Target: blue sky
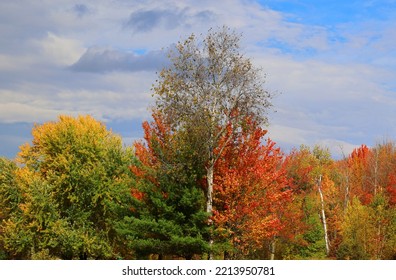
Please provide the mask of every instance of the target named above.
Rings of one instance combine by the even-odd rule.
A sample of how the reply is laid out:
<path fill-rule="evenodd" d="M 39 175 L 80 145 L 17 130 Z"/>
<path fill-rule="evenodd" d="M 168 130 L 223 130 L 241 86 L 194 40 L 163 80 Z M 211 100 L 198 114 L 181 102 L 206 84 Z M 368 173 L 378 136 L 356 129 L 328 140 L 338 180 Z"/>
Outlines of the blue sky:
<path fill-rule="evenodd" d="M 396 139 L 396 0 L 347 1 L 303 0 L 286 1 L 264 0 L 192 1 L 95 0 L 79 1 L 70 0 L 48 1 L 0 1 L 0 156 L 15 157 L 19 145 L 31 141 L 30 131 L 34 123 L 56 120 L 59 114 L 90 114 L 121 135 L 127 145 L 142 136 L 141 122 L 150 118 L 148 107 L 153 104 L 150 89 L 158 71 L 166 62 L 162 49 L 193 33 L 206 33 L 210 27 L 226 25 L 243 34 L 241 46 L 257 67 L 262 67 L 267 75 L 266 84 L 269 90 L 279 93 L 273 101 L 276 112 L 270 112 L 269 136 L 287 152 L 293 147 L 318 144 L 329 147 L 335 157 L 339 157 L 363 143 L 370 146 L 385 139 Z"/>
<path fill-rule="evenodd" d="M 297 0 L 293 1 L 281 0 L 263 0 L 259 1 L 263 5 L 280 12 L 289 14 L 291 20 L 305 24 L 310 24 L 328 26 L 333 26 L 341 23 L 352 22 L 360 22 L 368 19 L 373 20 L 385 20 L 390 19 L 393 13 L 392 9 L 394 9 L 395 1 L 377 0 L 372 1 L 352 0 L 347 1 L 337 0 L 330 1 L 326 0 Z"/>

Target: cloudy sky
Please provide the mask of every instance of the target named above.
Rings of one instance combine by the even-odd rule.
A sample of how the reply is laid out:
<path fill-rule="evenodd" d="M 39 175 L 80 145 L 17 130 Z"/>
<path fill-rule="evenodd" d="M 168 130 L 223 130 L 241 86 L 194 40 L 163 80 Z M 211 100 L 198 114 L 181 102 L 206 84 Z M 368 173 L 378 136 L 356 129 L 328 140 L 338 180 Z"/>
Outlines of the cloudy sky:
<path fill-rule="evenodd" d="M 150 118 L 148 107 L 153 104 L 150 89 L 156 78 L 156 73 L 166 62 L 163 50 L 192 33 L 206 33 L 209 28 L 226 25 L 243 34 L 242 49 L 255 65 L 264 69 L 268 89 L 278 94 L 273 101 L 276 112 L 270 112 L 269 136 L 287 152 L 294 146 L 319 144 L 329 147 L 335 156 L 348 153 L 355 147 L 364 143 L 370 146 L 385 139 L 396 139 L 396 0 L 261 0 L 187 1 L 99 0 L 86 1 L 62 0 L 20 0 L 15 1 L 0 1 L 0 156 L 15 157 L 19 145 L 31 140 L 30 132 L 33 124 L 55 120 L 59 114 L 91 114 L 123 137 L 127 144 L 142 136 L 141 121 Z"/>

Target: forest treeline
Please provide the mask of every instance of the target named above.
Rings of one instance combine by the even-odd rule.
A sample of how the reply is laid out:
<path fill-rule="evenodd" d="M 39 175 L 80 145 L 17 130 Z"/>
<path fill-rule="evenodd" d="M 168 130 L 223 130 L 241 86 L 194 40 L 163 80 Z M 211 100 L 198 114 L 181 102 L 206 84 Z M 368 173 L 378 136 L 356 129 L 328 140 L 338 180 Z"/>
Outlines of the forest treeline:
<path fill-rule="evenodd" d="M 215 166 L 213 204 L 213 213 L 210 217 L 205 210 L 207 186 L 204 169 L 194 151 L 181 147 L 158 115 L 153 121 L 144 123 L 144 140 L 136 142 L 133 147 L 124 147 L 120 137 L 107 130 L 103 124 L 88 116 L 73 117 L 61 115 L 58 120 L 33 127 L 33 144 L 24 144 L 15 160 L 0 158 L 0 259 L 86 259 L 207 258 L 211 251 L 219 259 L 395 259 L 396 252 L 396 143 L 386 142 L 371 148 L 363 145 L 342 160 L 333 160 L 328 150 L 317 146 L 313 148 L 303 146 L 286 155 L 269 139 L 265 139 L 266 131 L 247 121 L 245 131 L 226 146 Z"/>
<path fill-rule="evenodd" d="M 32 142 L 24 144 L 14 160 L 0 158 L 0 259 L 396 259 L 396 143 L 389 141 L 370 147 L 363 145 L 341 160 L 334 160 L 326 147 L 302 147 L 286 154 L 270 139 L 266 138 L 267 113 L 271 105 L 272 94 L 265 90 L 262 72 L 240 53 L 239 35 L 225 27 L 210 32 L 201 42 L 193 34 L 169 50 L 170 65 L 162 70 L 153 86 L 155 104 L 152 108 L 152 120 L 143 122 L 144 137 L 129 147 L 123 146 L 121 138 L 91 116 L 59 116 L 57 120 L 35 125 L 32 131 Z"/>

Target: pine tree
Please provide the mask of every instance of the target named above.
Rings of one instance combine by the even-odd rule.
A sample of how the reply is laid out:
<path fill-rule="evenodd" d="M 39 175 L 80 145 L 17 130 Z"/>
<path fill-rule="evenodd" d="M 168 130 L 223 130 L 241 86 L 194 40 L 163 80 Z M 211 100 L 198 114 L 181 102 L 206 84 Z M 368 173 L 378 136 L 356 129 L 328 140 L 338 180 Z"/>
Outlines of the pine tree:
<path fill-rule="evenodd" d="M 151 254 L 156 254 L 159 258 L 172 257 L 192 258 L 194 254 L 200 255 L 208 251 L 208 246 L 205 240 L 208 232 L 207 215 L 204 209 L 205 200 L 203 190 L 199 183 L 202 173 L 197 164 L 199 160 L 187 146 L 181 144 L 176 134 L 172 134 L 170 130 L 163 121 L 160 114 L 153 114 L 154 120 L 151 124 L 145 122 L 143 126 L 145 133 L 145 141 L 136 142 L 134 146 L 137 160 L 131 167 L 136 183 L 132 188 L 131 192 L 134 199 L 132 214 L 119 223 L 119 231 L 121 235 L 127 236 L 129 248 L 134 251 L 137 258 L 149 258 Z"/>

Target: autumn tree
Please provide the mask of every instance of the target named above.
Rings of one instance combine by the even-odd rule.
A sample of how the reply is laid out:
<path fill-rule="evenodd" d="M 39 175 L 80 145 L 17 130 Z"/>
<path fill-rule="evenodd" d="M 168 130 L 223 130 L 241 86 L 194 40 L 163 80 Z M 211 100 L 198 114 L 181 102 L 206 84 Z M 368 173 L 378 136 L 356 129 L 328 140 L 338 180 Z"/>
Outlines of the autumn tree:
<path fill-rule="evenodd" d="M 282 235 L 282 231 L 285 226 L 284 221 L 285 211 L 291 200 L 291 192 L 286 173 L 282 166 L 283 155 L 274 142 L 269 139 L 263 143 L 266 132 L 249 119 L 246 119 L 241 133 L 233 135 L 232 140 L 227 143 L 223 149 L 214 151 L 222 153 L 215 165 L 214 184 L 214 217 L 217 239 L 229 241 L 232 250 L 226 251 L 226 258 L 251 258 L 255 256 L 263 257 L 263 250 L 269 257 L 267 244 L 271 243 L 274 252 L 276 238 Z M 229 136 L 225 135 L 221 140 L 226 142 Z M 227 133 L 233 133 L 230 126 Z"/>
<path fill-rule="evenodd" d="M 393 207 L 395 207 L 396 203 L 396 172 L 395 172 L 389 175 L 389 181 L 386 187 L 386 192 L 389 198 L 389 204 Z"/>
<path fill-rule="evenodd" d="M 369 181 L 370 168 L 370 162 L 373 162 L 371 158 L 373 157 L 372 152 L 366 145 L 362 145 L 358 148 L 354 149 L 350 155 L 346 160 L 347 164 L 346 169 L 348 171 L 348 175 L 345 177 L 347 181 L 346 188 L 346 201 L 345 205 L 352 200 L 355 196 L 359 198 L 363 204 L 369 204 L 373 196 L 373 192 L 369 189 L 371 189 Z"/>
<path fill-rule="evenodd" d="M 333 257 L 348 259 L 377 259 L 392 258 L 394 254 L 394 214 L 394 209 L 392 205 L 392 182 L 395 170 L 395 151 L 394 144 L 390 142 L 385 142 L 370 148 L 364 145 L 354 149 L 350 155 L 334 164 L 329 166 L 325 191 L 326 213 L 330 227 L 329 236 Z"/>
<path fill-rule="evenodd" d="M 330 255 L 334 250 L 339 231 L 338 223 L 339 212 L 343 209 L 340 205 L 340 193 L 337 187 L 338 181 L 338 174 L 335 163 L 332 159 L 328 150 L 318 146 L 311 148 L 303 146 L 298 150 L 294 150 L 286 159 L 286 167 L 288 175 L 293 182 L 294 202 L 300 204 L 300 208 L 304 213 L 302 221 L 306 224 L 306 231 L 300 233 L 300 240 L 291 246 L 296 252 L 291 254 L 298 255 L 299 258 L 322 258 Z"/>
<path fill-rule="evenodd" d="M 373 200 L 369 205 L 365 205 L 356 197 L 349 203 L 342 223 L 342 229 L 341 233 L 343 237 L 342 242 L 337 253 L 337 257 L 341 259 L 393 259 L 396 255 L 396 210 L 388 205 L 386 197 L 382 195 L 376 195 Z"/>
<path fill-rule="evenodd" d="M 204 193 L 200 182 L 204 172 L 199 156 L 186 145 L 181 142 L 180 135 L 173 133 L 163 120 L 161 114 L 154 113 L 152 123 L 143 122 L 144 136 L 144 141 L 138 141 L 134 144 L 136 160 L 130 167 L 136 182 L 130 190 L 134 200 L 131 214 L 118 224 L 118 230 L 120 234 L 126 236 L 128 246 L 135 254 L 136 258 L 148 258 L 154 255 L 158 258 L 180 257 L 190 259 L 195 255 L 200 256 L 208 251 L 208 245 L 206 241 L 208 232 L 207 215 L 204 208 L 205 200 Z"/>
<path fill-rule="evenodd" d="M 360 199 L 362 203 L 366 205 L 371 203 L 375 195 L 383 193 L 391 198 L 393 190 L 391 186 L 393 185 L 393 178 L 395 174 L 396 166 L 396 148 L 394 143 L 388 141 L 377 145 L 371 148 L 367 147 L 366 145 L 362 145 L 358 148 L 354 149 L 350 156 L 345 160 L 347 163 L 348 176 L 345 178 L 348 182 L 347 194 L 350 199 L 356 196 Z"/>
<path fill-rule="evenodd" d="M 271 105 L 270 102 L 271 94 L 263 88 L 264 81 L 260 69 L 254 67 L 251 61 L 240 52 L 240 36 L 225 26 L 217 31 L 210 30 L 204 39 L 200 40 L 193 34 L 183 41 L 176 44 L 169 52 L 170 65 L 162 70 L 159 74 L 159 78 L 153 88 L 157 108 L 163 115 L 172 130 L 184 131 L 184 135 L 188 135 L 189 146 L 204 160 L 206 171 L 206 210 L 211 216 L 213 201 L 213 185 L 215 165 L 221 153 L 215 153 L 216 149 L 224 149 L 234 134 L 241 133 L 241 126 L 244 120 L 248 117 L 255 121 L 259 126 L 267 122 L 266 112 Z M 227 128 L 231 128 L 232 132 L 226 141 L 221 140 L 227 133 Z"/>
<path fill-rule="evenodd" d="M 23 167 L 16 173 L 17 186 L 23 197 L 18 204 L 21 214 L 12 216 L 4 223 L 2 240 L 4 245 L 12 258 L 57 258 L 72 259 L 99 258 L 104 259 L 122 256 L 123 247 L 119 245 L 113 223 L 129 212 L 129 191 L 132 179 L 128 168 L 133 157 L 131 150 L 123 148 L 121 138 L 115 135 L 102 124 L 89 116 L 80 116 L 76 118 L 61 115 L 57 121 L 35 126 L 32 131 L 33 138 L 32 143 L 23 145 L 17 159 Z"/>
<path fill-rule="evenodd" d="M 347 174 L 344 175 L 347 183 L 346 207 L 344 215 L 340 221 L 342 226 L 341 227 L 342 241 L 336 255 L 340 258 L 365 259 L 386 259 L 395 257 L 395 223 L 396 225 L 394 202 L 394 177 L 396 173 L 396 164 L 395 160 L 396 152 L 395 145 L 391 142 L 385 142 L 370 148 L 364 145 L 356 148 L 346 160 Z"/>

